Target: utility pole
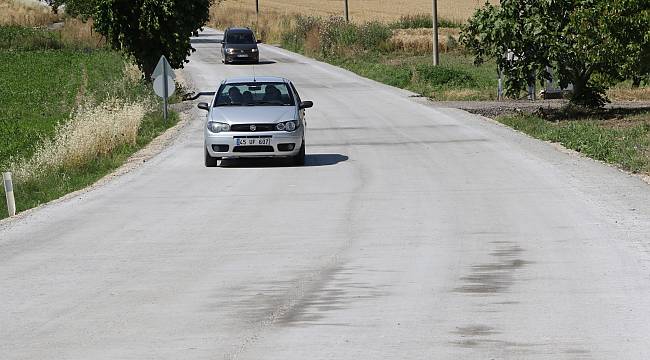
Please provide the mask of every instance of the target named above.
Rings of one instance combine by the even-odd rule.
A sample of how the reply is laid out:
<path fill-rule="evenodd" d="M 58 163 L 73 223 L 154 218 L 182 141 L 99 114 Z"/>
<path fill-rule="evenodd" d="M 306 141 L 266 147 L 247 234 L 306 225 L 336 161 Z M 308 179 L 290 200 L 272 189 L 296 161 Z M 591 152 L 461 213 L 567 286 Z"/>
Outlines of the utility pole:
<path fill-rule="evenodd" d="M 346 22 L 349 22 L 349 13 L 348 0 L 344 0 L 345 9 L 344 14 L 345 12 L 345 18 Z"/>
<path fill-rule="evenodd" d="M 437 5 L 437 0 L 432 0 L 432 21 L 433 27 L 432 25 L 433 35 L 433 65 L 435 66 L 439 65 L 439 59 L 438 36 L 438 28 Z"/>

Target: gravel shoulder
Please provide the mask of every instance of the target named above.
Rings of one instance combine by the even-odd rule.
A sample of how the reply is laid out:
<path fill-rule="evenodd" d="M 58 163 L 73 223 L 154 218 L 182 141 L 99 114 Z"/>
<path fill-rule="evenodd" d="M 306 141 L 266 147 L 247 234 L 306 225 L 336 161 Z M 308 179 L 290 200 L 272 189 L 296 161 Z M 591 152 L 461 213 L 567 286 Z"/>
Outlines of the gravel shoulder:
<path fill-rule="evenodd" d="M 569 103 L 567 100 L 549 100 L 527 101 L 432 101 L 427 99 L 426 103 L 433 107 L 448 108 L 455 108 L 467 111 L 471 113 L 478 114 L 489 118 L 493 118 L 504 115 L 527 113 L 532 114 L 542 111 L 555 110 L 561 108 Z M 618 101 L 607 104 L 606 109 L 645 110 L 650 110 L 650 101 Z"/>

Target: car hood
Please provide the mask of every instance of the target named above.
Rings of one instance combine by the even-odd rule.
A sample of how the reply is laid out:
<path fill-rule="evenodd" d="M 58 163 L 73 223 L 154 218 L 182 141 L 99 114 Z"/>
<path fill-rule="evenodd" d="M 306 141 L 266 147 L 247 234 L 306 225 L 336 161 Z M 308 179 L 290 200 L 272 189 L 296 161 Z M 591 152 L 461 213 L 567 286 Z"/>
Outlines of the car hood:
<path fill-rule="evenodd" d="M 210 120 L 218 122 L 227 123 L 231 125 L 236 124 L 267 123 L 277 123 L 283 121 L 293 120 L 297 119 L 296 108 L 293 106 L 224 106 L 213 108 L 210 115 Z"/>
<path fill-rule="evenodd" d="M 227 44 L 225 47 L 226 49 L 231 48 L 242 50 L 249 50 L 257 48 L 257 44 Z"/>

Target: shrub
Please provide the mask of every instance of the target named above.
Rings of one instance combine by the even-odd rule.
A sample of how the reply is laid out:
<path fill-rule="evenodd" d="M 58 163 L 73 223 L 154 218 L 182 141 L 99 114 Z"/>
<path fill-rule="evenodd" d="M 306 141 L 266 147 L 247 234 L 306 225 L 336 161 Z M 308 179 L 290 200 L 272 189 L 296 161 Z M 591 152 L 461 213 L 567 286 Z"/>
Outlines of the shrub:
<path fill-rule="evenodd" d="M 418 14 L 416 15 L 409 15 L 403 16 L 398 20 L 389 25 L 394 29 L 404 29 L 427 28 L 433 28 L 432 16 L 427 14 Z M 461 24 L 460 23 L 445 19 L 438 19 L 438 27 L 445 28 L 460 28 Z"/>
<path fill-rule="evenodd" d="M 465 87 L 477 86 L 476 80 L 467 72 L 442 66 L 435 66 L 428 64 L 420 64 L 415 67 L 417 76 L 428 83 L 435 86 L 467 86 Z"/>
<path fill-rule="evenodd" d="M 321 23 L 319 29 L 321 52 L 323 56 L 335 55 L 350 49 L 357 51 L 361 51 L 365 50 L 372 51 L 380 51 L 388 48 L 388 41 L 392 35 L 391 29 L 386 25 L 375 21 L 366 23 L 359 25 L 346 21 L 340 17 L 330 17 Z"/>
<path fill-rule="evenodd" d="M 296 51 L 305 51 L 305 42 L 308 37 L 314 42 L 314 33 L 318 34 L 318 30 L 321 22 L 320 18 L 309 16 L 296 15 L 294 19 L 296 24 L 289 30 L 283 33 L 281 37 L 282 45 L 286 48 Z"/>
<path fill-rule="evenodd" d="M 391 29 L 386 25 L 376 21 L 366 23 L 361 26 L 360 31 L 357 35 L 357 38 L 361 44 L 364 49 L 368 50 L 381 49 L 385 45 L 392 35 Z"/>
<path fill-rule="evenodd" d="M 17 26 L 0 26 L 0 50 L 26 50 L 24 51 L 36 50 L 59 49 L 63 48 L 63 44 L 59 36 L 55 33 L 45 31 L 37 29 L 28 28 Z"/>

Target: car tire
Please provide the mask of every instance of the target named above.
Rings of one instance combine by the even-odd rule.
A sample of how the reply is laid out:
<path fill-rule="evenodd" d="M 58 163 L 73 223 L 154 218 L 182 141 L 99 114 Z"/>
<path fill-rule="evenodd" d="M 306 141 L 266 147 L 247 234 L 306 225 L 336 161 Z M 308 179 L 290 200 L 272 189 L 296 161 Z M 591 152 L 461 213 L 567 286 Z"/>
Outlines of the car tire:
<path fill-rule="evenodd" d="M 305 142 L 303 141 L 300 149 L 298 153 L 293 158 L 293 164 L 296 166 L 304 166 L 305 164 L 306 153 L 305 148 Z"/>
<path fill-rule="evenodd" d="M 219 158 L 213 157 L 210 155 L 207 149 L 204 149 L 204 158 L 205 166 L 208 167 L 217 167 L 218 165 Z"/>

